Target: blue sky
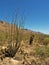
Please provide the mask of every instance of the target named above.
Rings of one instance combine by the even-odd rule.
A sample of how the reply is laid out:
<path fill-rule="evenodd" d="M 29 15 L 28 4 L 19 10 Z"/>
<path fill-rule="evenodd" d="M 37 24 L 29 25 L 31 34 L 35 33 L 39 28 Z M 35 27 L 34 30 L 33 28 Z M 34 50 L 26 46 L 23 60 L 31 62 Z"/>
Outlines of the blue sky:
<path fill-rule="evenodd" d="M 5 20 L 6 16 L 9 18 L 6 20 L 11 21 L 12 18 L 14 14 L 15 10 L 19 8 L 18 14 L 19 13 L 21 17 L 25 16 L 26 17 L 25 24 L 25 28 L 32 30 L 32 31 L 36 31 L 44 33 L 49 34 L 49 0 L 0 0 L 0 20 Z"/>

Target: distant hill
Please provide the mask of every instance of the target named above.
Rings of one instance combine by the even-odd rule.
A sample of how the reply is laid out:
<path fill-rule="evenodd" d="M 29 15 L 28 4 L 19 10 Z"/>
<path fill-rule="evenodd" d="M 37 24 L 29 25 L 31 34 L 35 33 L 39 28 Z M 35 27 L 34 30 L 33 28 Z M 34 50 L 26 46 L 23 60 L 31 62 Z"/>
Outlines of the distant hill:
<path fill-rule="evenodd" d="M 0 21 L 0 41 L 4 41 L 9 40 L 12 38 L 15 39 L 16 38 L 16 34 L 17 30 L 15 25 L 13 24 L 11 24 L 6 22 Z M 26 29 L 21 30 L 23 29 L 19 29 L 19 33 L 20 37 L 24 40 L 29 40 L 31 35 L 34 35 L 34 40 L 36 37 L 36 42 L 39 37 L 42 38 L 46 38 L 44 37 L 49 38 L 49 35 L 48 35 L 38 32 L 33 31 Z"/>

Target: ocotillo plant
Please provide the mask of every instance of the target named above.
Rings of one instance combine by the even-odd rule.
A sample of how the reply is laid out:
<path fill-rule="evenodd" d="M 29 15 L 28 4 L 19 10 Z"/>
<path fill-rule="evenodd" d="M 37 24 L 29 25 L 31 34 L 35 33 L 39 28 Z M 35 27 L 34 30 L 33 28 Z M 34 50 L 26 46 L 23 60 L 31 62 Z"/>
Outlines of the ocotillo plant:
<path fill-rule="evenodd" d="M 5 56 L 8 56 L 8 57 L 13 57 L 16 53 L 17 52 L 21 44 L 21 40 L 23 40 L 21 39 L 22 36 L 20 36 L 20 31 L 19 30 L 21 29 L 24 28 L 23 24 L 22 24 L 19 26 L 19 22 L 17 16 L 15 16 L 14 21 L 13 20 L 11 25 L 11 32 L 9 34 L 11 33 L 11 42 L 9 42 L 10 43 L 6 49 L 4 49 L 4 51 L 1 52 L 5 54 Z M 13 25 L 13 29 L 15 29 L 12 31 L 12 25 Z M 22 19 L 21 22 L 25 22 Z M 15 34 L 13 35 L 13 33 Z M 15 41 L 14 43 L 13 41 Z M 14 32 L 13 31 L 14 31 Z"/>

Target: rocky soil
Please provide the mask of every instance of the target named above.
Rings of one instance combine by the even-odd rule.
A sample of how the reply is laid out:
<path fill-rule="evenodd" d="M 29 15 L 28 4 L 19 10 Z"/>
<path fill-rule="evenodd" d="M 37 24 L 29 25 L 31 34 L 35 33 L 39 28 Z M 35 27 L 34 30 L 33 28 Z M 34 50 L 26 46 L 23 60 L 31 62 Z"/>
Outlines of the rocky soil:
<path fill-rule="evenodd" d="M 19 49 L 15 56 L 13 58 L 7 57 L 3 58 L 3 60 L 0 59 L 0 65 L 49 65 L 49 53 L 45 51 L 45 46 L 38 44 L 39 45 L 34 44 L 30 45 L 28 43 L 24 42 L 22 42 L 22 44 Z M 38 49 L 37 50 L 37 48 L 38 48 Z M 41 49 L 43 50 L 40 50 Z M 36 51 L 37 51 L 37 52 L 36 53 Z"/>

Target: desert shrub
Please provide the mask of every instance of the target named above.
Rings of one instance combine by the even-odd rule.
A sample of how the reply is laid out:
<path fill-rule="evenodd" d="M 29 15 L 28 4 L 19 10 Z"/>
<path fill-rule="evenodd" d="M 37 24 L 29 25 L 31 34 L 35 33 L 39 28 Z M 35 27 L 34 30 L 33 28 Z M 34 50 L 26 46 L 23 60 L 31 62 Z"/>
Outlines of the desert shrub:
<path fill-rule="evenodd" d="M 41 52 L 41 48 L 37 47 L 35 48 L 35 52 L 38 56 Z"/>
<path fill-rule="evenodd" d="M 39 47 L 36 47 L 35 50 L 35 54 L 40 57 L 43 58 L 46 56 L 46 52 L 44 51 L 45 50 Z"/>
<path fill-rule="evenodd" d="M 44 36 L 39 34 L 35 34 L 34 41 L 36 43 L 42 44 L 44 37 Z"/>
<path fill-rule="evenodd" d="M 43 43 L 43 45 L 48 45 L 49 43 L 49 38 L 44 38 Z"/>
<path fill-rule="evenodd" d="M 34 35 L 32 35 L 30 36 L 29 45 L 31 45 L 34 39 Z"/>
<path fill-rule="evenodd" d="M 38 43 L 42 44 L 44 38 L 41 36 L 39 36 L 38 41 Z"/>
<path fill-rule="evenodd" d="M 35 50 L 35 55 L 41 57 L 39 58 L 43 59 L 47 57 L 49 57 L 49 47 L 48 46 L 40 47 L 36 46 L 34 50 Z"/>
<path fill-rule="evenodd" d="M 47 57 L 49 57 L 49 47 L 45 46 L 45 52 Z"/>

